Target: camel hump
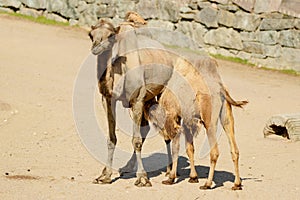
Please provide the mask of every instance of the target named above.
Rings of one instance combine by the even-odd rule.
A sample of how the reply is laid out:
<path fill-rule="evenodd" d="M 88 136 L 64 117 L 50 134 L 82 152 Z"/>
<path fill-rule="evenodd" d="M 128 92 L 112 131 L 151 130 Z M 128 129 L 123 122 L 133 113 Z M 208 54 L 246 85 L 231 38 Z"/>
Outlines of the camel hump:
<path fill-rule="evenodd" d="M 136 25 L 142 25 L 147 24 L 147 21 L 139 14 L 133 11 L 128 11 L 130 12 L 127 12 L 125 17 L 125 21 L 130 22 L 132 22 Z"/>

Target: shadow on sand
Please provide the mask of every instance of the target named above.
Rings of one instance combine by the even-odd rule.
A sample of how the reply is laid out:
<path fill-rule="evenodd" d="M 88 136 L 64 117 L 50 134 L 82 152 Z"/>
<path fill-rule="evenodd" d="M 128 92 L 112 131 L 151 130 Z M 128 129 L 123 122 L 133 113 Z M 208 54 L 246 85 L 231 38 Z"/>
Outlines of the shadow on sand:
<path fill-rule="evenodd" d="M 147 172 L 149 178 L 157 177 L 161 174 L 166 172 L 166 168 L 168 157 L 167 159 L 167 154 L 157 153 L 156 153 L 146 158 L 143 158 L 143 162 L 145 169 Z M 182 156 L 179 156 L 177 172 L 178 176 L 176 183 L 178 183 L 185 180 L 185 179 L 189 179 L 190 168 L 189 167 L 189 162 L 187 158 Z M 213 189 L 223 186 L 224 186 L 224 183 L 229 181 L 233 183 L 235 177 L 233 173 L 225 171 L 221 171 L 215 170 L 214 178 L 213 180 L 216 184 Z M 199 179 L 207 179 L 209 171 L 209 166 L 203 166 L 199 165 L 201 166 L 196 166 L 196 169 L 198 176 Z M 135 168 L 132 172 L 124 174 L 124 175 L 120 177 L 116 177 L 113 181 L 113 182 L 118 180 L 119 179 L 128 179 L 136 177 L 136 166 Z M 247 180 L 250 178 L 242 178 L 242 180 Z M 158 167 L 163 166 L 160 168 Z"/>

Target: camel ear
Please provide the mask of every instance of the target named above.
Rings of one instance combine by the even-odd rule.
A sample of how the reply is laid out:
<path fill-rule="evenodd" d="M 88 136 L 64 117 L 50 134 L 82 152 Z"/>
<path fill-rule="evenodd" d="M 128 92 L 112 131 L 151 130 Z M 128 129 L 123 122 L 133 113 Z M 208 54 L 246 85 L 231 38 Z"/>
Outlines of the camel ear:
<path fill-rule="evenodd" d="M 115 28 L 114 27 L 115 34 L 118 34 L 120 30 L 120 26 L 119 26 Z"/>

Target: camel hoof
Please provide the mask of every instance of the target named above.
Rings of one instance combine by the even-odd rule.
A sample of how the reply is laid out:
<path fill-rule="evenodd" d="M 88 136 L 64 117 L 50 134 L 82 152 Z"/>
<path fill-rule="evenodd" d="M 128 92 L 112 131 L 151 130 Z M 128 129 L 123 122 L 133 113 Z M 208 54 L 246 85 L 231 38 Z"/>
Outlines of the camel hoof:
<path fill-rule="evenodd" d="M 192 183 L 198 183 L 199 181 L 198 182 L 198 177 L 190 177 L 189 181 L 187 182 Z"/>
<path fill-rule="evenodd" d="M 165 177 L 169 177 L 171 173 L 172 172 L 168 172 L 168 170 L 165 175 Z M 180 176 L 180 174 L 178 173 L 176 173 L 176 177 Z"/>
<path fill-rule="evenodd" d="M 162 184 L 166 185 L 170 185 L 174 184 L 174 180 L 176 179 L 172 178 L 169 178 L 166 180 L 162 181 Z"/>
<path fill-rule="evenodd" d="M 204 190 L 211 189 L 211 186 L 205 185 L 199 187 L 201 188 L 199 189 Z"/>
<path fill-rule="evenodd" d="M 234 184 L 234 186 L 230 189 L 235 190 L 242 190 L 242 185 L 240 184 Z"/>
<path fill-rule="evenodd" d="M 135 182 L 134 185 L 138 187 L 151 187 L 152 185 L 148 178 L 146 177 L 142 177 L 138 178 Z"/>
<path fill-rule="evenodd" d="M 109 177 L 99 176 L 101 177 L 96 178 L 93 182 L 93 184 L 111 184 L 112 183 L 112 179 Z"/>

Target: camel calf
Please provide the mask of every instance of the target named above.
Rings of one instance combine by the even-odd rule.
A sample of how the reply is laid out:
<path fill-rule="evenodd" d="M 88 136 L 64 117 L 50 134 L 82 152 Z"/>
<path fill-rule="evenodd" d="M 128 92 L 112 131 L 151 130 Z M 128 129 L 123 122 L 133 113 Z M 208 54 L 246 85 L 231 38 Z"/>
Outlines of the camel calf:
<path fill-rule="evenodd" d="M 188 112 L 184 111 L 191 108 L 186 106 L 181 106 L 177 96 L 185 95 L 185 91 L 174 91 L 167 89 L 163 92 L 158 101 L 158 105 L 152 106 L 146 115 L 147 115 L 149 119 L 164 137 L 166 141 L 172 140 L 172 168 L 169 174 L 169 178 L 162 183 L 165 184 L 173 184 L 176 177 L 176 173 L 179 147 L 179 136 L 181 132 L 185 135 L 186 143 L 186 152 L 189 158 L 191 167 L 189 182 L 193 183 L 198 182 L 197 174 L 194 163 L 194 151 L 193 138 L 201 124 L 205 127 L 210 147 L 210 160 L 211 160 L 208 178 L 205 184 L 199 188 L 202 189 L 210 189 L 211 187 L 215 168 L 219 153 L 216 137 L 217 123 L 219 119 L 223 127 L 229 140 L 231 151 L 232 159 L 234 163 L 235 171 L 235 177 L 233 190 L 238 190 L 242 189 L 238 163 L 239 157 L 239 152 L 234 135 L 234 120 L 232 112 L 232 106 L 241 107 L 249 102 L 245 101 L 236 101 L 232 99 L 223 84 L 217 70 L 217 65 L 216 61 L 210 58 L 202 58 L 195 61 L 192 65 L 198 72 L 198 73 L 186 67 L 183 72 L 182 69 L 174 69 L 180 72 L 192 86 L 192 88 L 199 88 L 199 84 L 204 84 L 200 81 L 193 81 L 204 79 L 209 91 L 208 98 L 196 98 L 195 107 L 199 108 L 199 113 L 193 118 L 191 123 L 185 119 L 190 119 L 190 116 L 185 116 Z M 197 95 L 204 97 L 206 93 L 202 91 L 195 91 Z M 171 169 L 168 166 L 167 172 Z M 168 83 L 172 83 L 171 79 Z M 165 117 L 165 120 L 160 119 Z"/>

